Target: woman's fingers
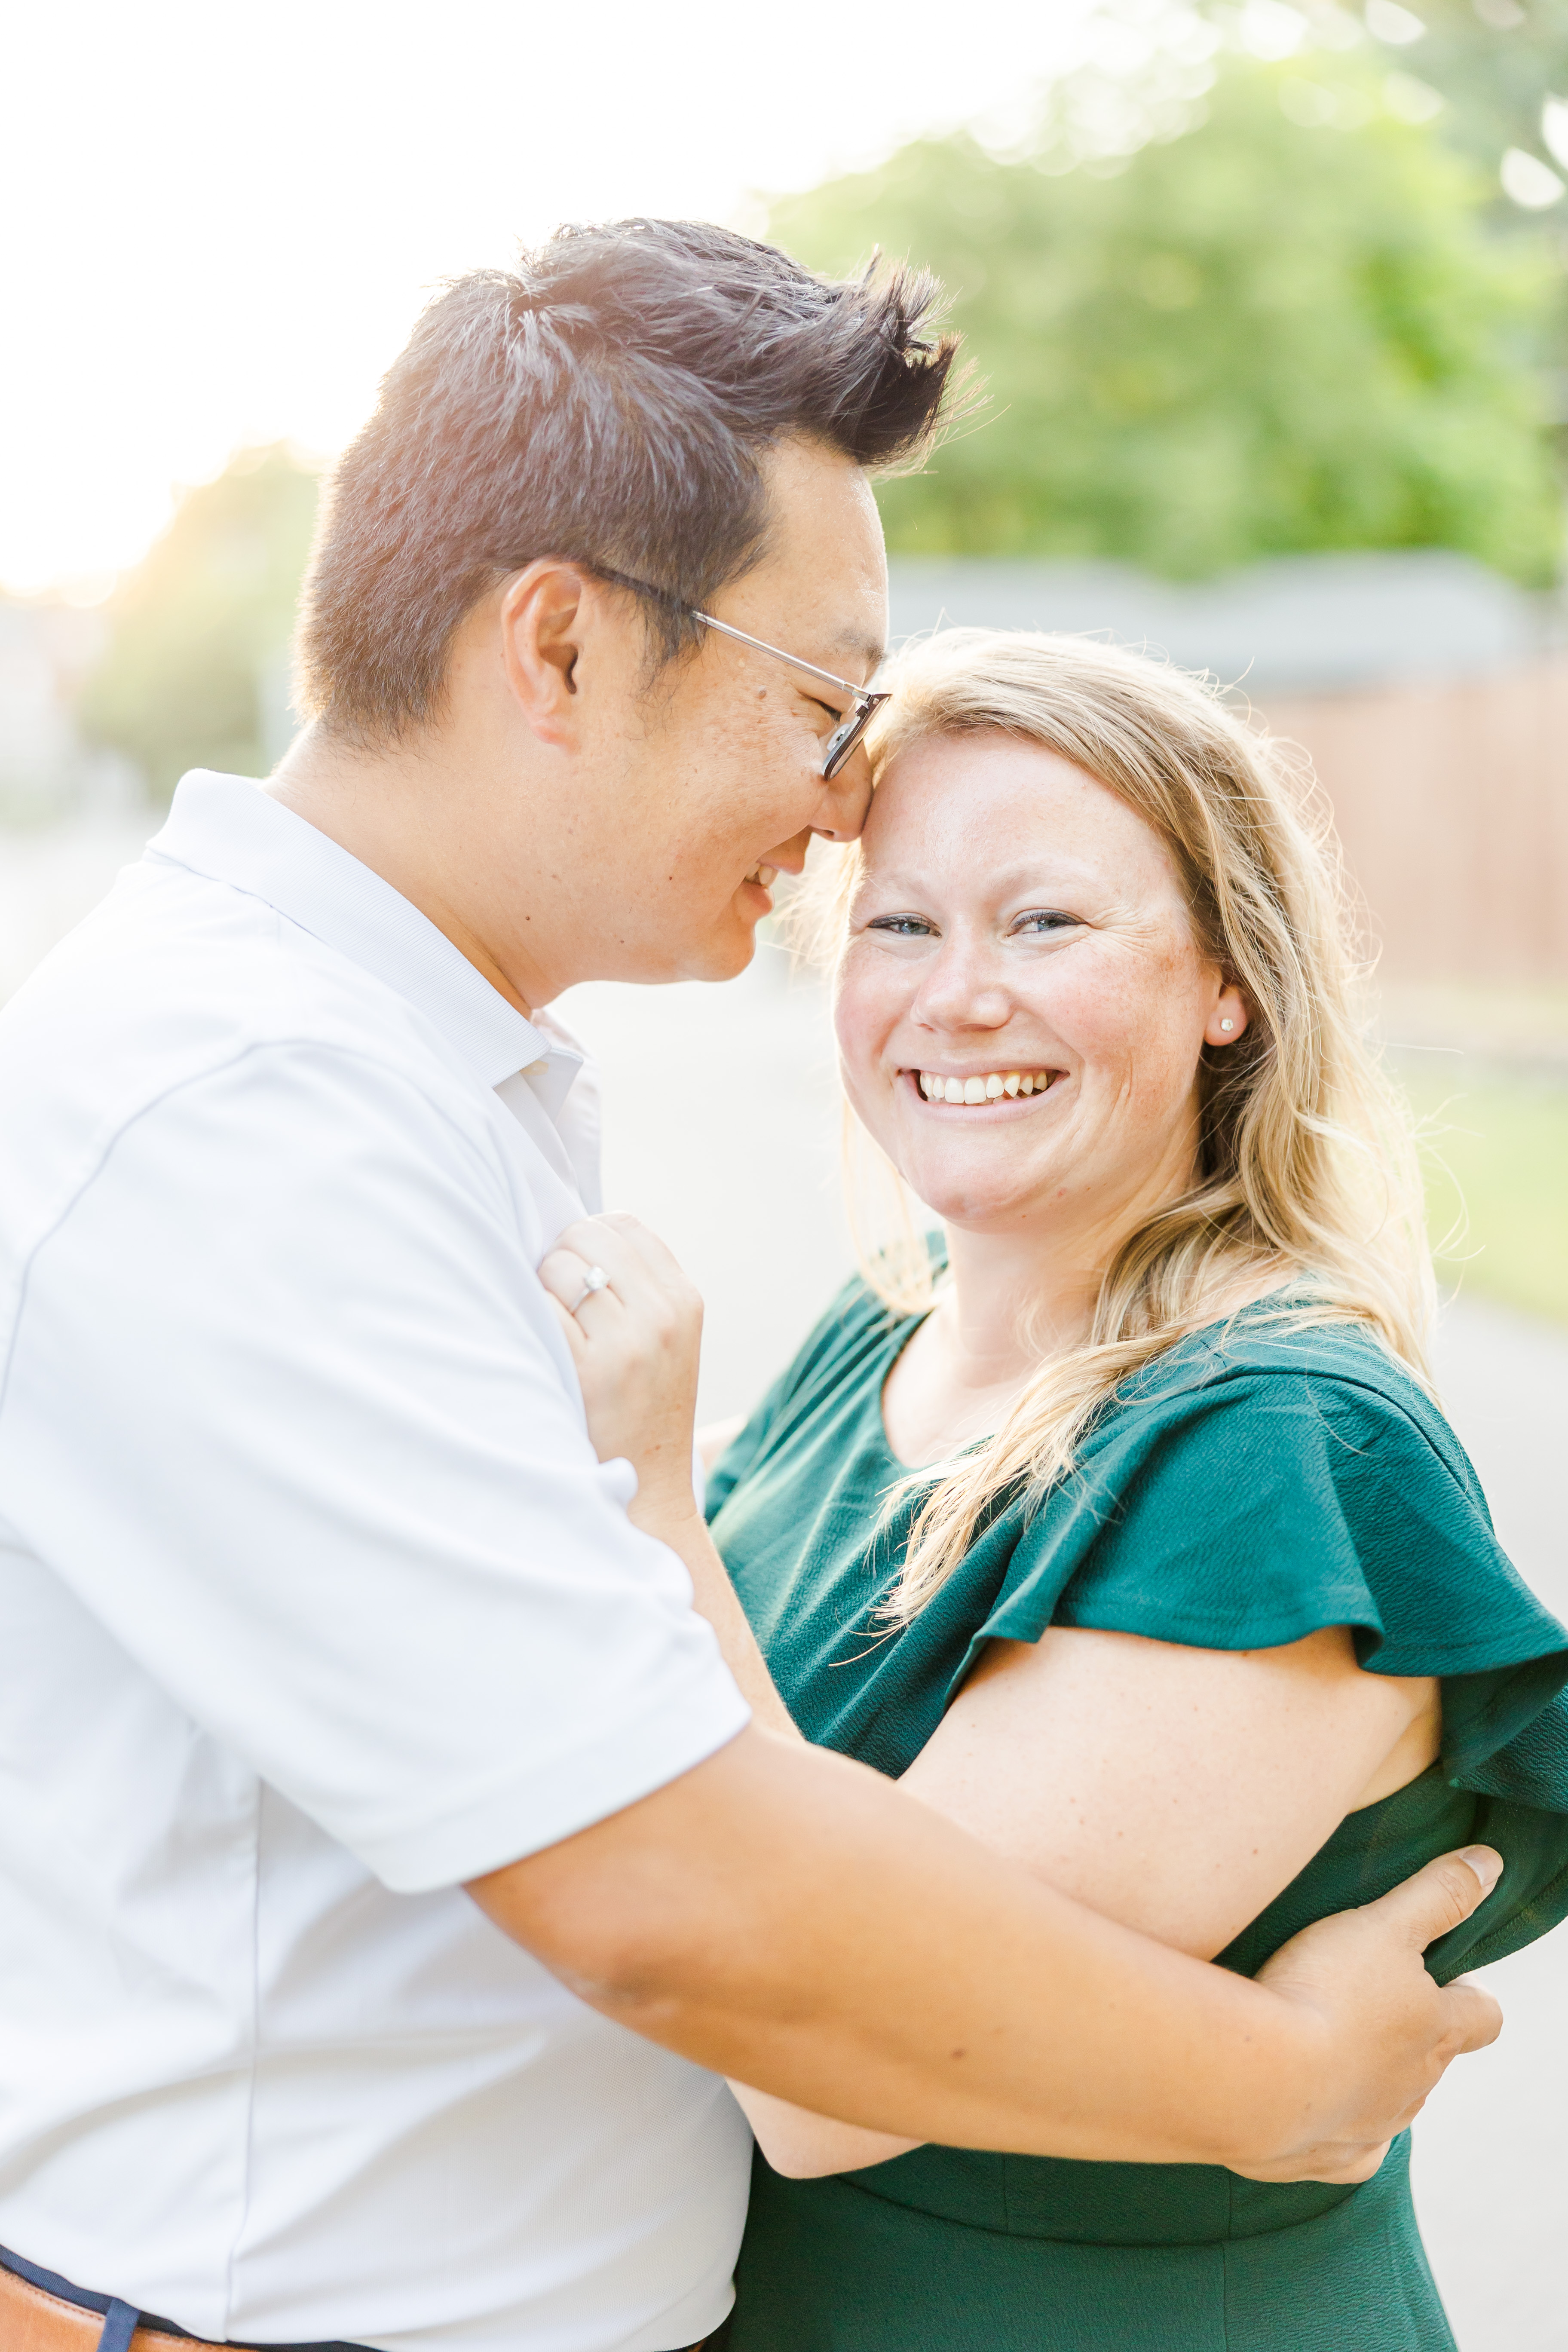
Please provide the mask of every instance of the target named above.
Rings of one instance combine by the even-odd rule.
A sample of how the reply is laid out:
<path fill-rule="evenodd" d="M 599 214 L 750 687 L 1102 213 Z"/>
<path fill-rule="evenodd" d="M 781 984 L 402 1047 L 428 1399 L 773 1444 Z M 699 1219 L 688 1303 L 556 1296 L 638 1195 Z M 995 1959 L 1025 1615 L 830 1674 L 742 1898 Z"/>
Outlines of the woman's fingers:
<path fill-rule="evenodd" d="M 612 1277 L 601 1286 L 588 1279 L 596 1270 L 607 1274 L 607 1270 L 582 1255 L 578 1250 L 559 1244 L 543 1258 L 537 1270 L 542 1283 L 582 1337 L 585 1327 L 575 1321 L 580 1308 L 600 1302 L 614 1307 L 624 1302 L 616 1299 Z"/>
<path fill-rule="evenodd" d="M 602 1264 L 616 1281 L 625 1280 L 678 1293 L 695 1293 L 678 1259 L 661 1239 L 628 1212 L 607 1212 L 598 1216 L 582 1220 L 563 1230 L 557 1245 L 571 1248 L 590 1261 Z"/>
<path fill-rule="evenodd" d="M 630 1213 L 612 1211 L 584 1223 L 602 1229 L 607 1227 L 626 1244 L 651 1276 L 662 1283 L 672 1283 L 683 1291 L 692 1287 L 681 1264 L 663 1239 Z"/>
<path fill-rule="evenodd" d="M 628 1459 L 638 1475 L 633 1515 L 643 1524 L 689 1518 L 696 1508 L 691 1477 L 701 1301 L 666 1247 L 633 1217 L 616 1214 L 580 1220 L 566 1229 L 539 1265 L 540 1277 L 563 1322 L 579 1377 L 590 1435 L 601 1460 Z"/>
<path fill-rule="evenodd" d="M 593 1313 L 593 1295 L 584 1301 L 583 1280 L 591 1265 L 600 1267 L 608 1277 L 607 1296 L 624 1308 L 645 1339 L 661 1351 L 674 1339 L 695 1343 L 702 1324 L 702 1299 L 667 1245 L 638 1220 L 623 1212 L 581 1220 L 565 1229 L 544 1265 L 568 1257 L 576 1262 L 575 1268 L 561 1269 L 548 1286 L 571 1312 L 579 1300 L 588 1307 L 583 1325 L 591 1337 L 616 1331 L 622 1339 L 630 1336 L 628 1329 Z M 576 1271 L 575 1287 L 571 1286 L 572 1272 Z"/>

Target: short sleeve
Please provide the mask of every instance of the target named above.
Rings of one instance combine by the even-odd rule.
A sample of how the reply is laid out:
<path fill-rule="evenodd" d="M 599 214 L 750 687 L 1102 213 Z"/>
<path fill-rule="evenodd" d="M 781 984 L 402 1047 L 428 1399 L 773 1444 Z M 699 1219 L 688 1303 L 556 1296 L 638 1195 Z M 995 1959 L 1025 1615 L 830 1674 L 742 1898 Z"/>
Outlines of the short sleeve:
<path fill-rule="evenodd" d="M 17 1536 L 189 1716 L 400 1892 L 456 1884 L 557 1842 L 688 1770 L 740 1730 L 747 1715 L 676 1556 L 629 1524 L 630 1468 L 597 1462 L 578 1392 L 481 1105 L 465 1130 L 397 1071 L 365 1055 L 310 1044 L 261 1046 L 162 1098 L 121 1132 L 30 1266 L 0 1429 L 0 1487 Z"/>
<path fill-rule="evenodd" d="M 1120 1631 L 1186 1645 L 1227 1650 L 1282 1646 L 1331 1624 L 1352 1628 L 1361 1663 L 1373 1673 L 1445 1678 L 1445 1766 L 1479 1787 L 1509 1764 L 1487 1765 L 1539 1716 L 1568 1676 L 1567 1635 L 1523 1584 L 1496 1540 L 1480 1495 L 1456 1445 L 1450 1456 L 1396 1400 L 1356 1381 L 1303 1371 L 1252 1370 L 1194 1385 L 1118 1413 L 1062 1490 L 1024 1523 L 986 1635 L 1037 1640 L 1048 1623 Z"/>

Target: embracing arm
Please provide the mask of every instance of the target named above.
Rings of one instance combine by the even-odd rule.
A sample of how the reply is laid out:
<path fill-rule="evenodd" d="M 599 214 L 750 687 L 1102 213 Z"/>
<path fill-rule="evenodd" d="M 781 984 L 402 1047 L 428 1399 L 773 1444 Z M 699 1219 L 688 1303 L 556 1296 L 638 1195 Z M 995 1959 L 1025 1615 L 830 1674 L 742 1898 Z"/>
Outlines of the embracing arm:
<path fill-rule="evenodd" d="M 990 1846 L 1106 1916 L 1202 1959 L 1219 1952 L 1305 1865 L 1347 1812 L 1404 1784 L 1432 1760 L 1438 1737 L 1436 1685 L 1363 1673 L 1344 1628 L 1325 1629 L 1282 1648 L 1237 1653 L 1196 1650 L 1123 1633 L 1051 1627 L 1037 1643 L 994 1642 L 900 1785 Z M 834 2170 L 900 2152 L 845 2138 L 841 2126 L 773 2102 L 757 2104 L 752 2124 L 775 2168 L 798 2175 Z"/>
<path fill-rule="evenodd" d="M 1436 1988 L 1420 1964 L 1419 1948 L 1475 1908 L 1480 1879 L 1450 1856 L 1378 1905 L 1309 1930 L 1280 1980 L 1255 1984 L 1154 1943 L 1058 1895 L 863 1766 L 752 1729 L 691 1772 L 607 1820 L 473 1885 L 489 1916 L 602 2012 L 702 2064 L 757 2084 L 810 2110 L 832 2106 L 858 2124 L 962 2146 L 1100 2158 L 1219 2163 L 1291 2177 L 1354 2166 L 1363 2176 L 1458 2051 L 1493 2038 L 1496 2006 L 1474 1987 Z"/>

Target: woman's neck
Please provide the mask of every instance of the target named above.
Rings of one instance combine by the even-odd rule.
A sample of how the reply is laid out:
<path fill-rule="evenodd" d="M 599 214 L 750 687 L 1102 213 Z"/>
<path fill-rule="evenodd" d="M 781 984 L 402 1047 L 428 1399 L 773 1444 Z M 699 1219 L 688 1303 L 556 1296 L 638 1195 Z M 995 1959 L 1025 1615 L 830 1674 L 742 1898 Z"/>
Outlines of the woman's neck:
<path fill-rule="evenodd" d="M 1041 1251 L 1037 1237 L 974 1234 L 950 1227 L 948 1237 L 950 1276 L 936 1308 L 900 1352 L 885 1385 L 882 1402 L 886 1434 L 895 1455 L 911 1465 L 936 1461 L 997 1427 L 1017 1392 L 1042 1361 L 1080 1344 L 1089 1333 L 1100 1285 L 1100 1268 L 1072 1265 Z"/>
<path fill-rule="evenodd" d="M 1019 1382 L 1045 1359 L 1080 1345 L 1089 1332 L 1101 1282 L 1102 1267 L 1075 1260 L 1075 1254 L 1042 1248 L 1037 1234 L 978 1234 L 950 1227 L 947 1237 L 950 1278 L 942 1305 L 946 1340 L 956 1368 L 963 1367 L 969 1384 L 977 1387 Z"/>
<path fill-rule="evenodd" d="M 893 1452 L 910 1465 L 936 1461 L 996 1429 L 1026 1381 L 1045 1363 L 1083 1346 L 1089 1337 L 1106 1269 L 1127 1237 L 1161 1202 L 1175 1197 L 1191 1174 L 1186 1165 L 1159 1171 L 1134 1196 L 1074 1219 L 1058 1202 L 1054 1218 L 1022 1218 L 1012 1228 L 947 1226 L 949 1272 L 937 1308 L 902 1350 L 883 1389 L 884 1427 Z"/>

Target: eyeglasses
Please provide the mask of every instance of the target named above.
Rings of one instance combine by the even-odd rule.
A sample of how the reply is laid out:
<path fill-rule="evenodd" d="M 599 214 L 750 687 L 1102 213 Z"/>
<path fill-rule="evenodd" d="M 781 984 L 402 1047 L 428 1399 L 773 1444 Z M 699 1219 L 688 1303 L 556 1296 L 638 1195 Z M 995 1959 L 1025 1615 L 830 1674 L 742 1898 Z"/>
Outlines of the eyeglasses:
<path fill-rule="evenodd" d="M 888 692 L 876 692 L 858 686 L 697 609 L 672 593 L 597 564 L 588 568 L 607 583 L 662 603 L 751 649 L 760 651 L 829 686 L 851 703 L 851 712 L 829 736 L 825 746 L 821 773 L 825 781 L 831 781 L 839 774 L 862 739 L 872 716 L 891 698 Z"/>

